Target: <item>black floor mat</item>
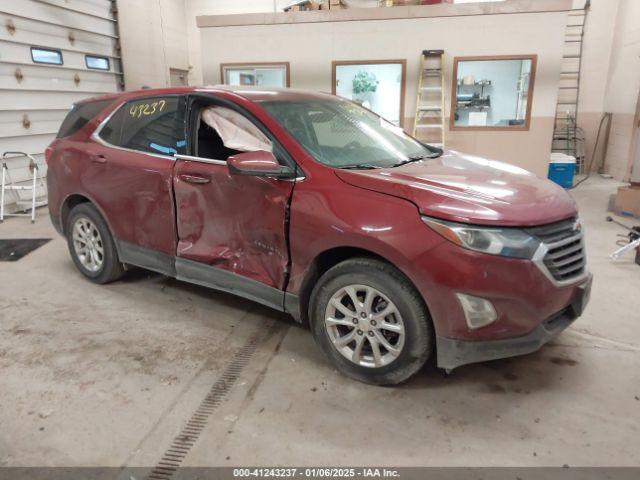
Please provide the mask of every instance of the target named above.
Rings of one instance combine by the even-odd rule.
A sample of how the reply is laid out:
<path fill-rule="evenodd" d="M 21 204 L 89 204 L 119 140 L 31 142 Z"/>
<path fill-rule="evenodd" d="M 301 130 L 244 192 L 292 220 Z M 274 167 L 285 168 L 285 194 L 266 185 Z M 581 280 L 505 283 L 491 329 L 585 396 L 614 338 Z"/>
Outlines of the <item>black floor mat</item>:
<path fill-rule="evenodd" d="M 40 239 L 0 239 L 0 261 L 16 261 L 50 241 L 50 238 L 44 238 Z"/>

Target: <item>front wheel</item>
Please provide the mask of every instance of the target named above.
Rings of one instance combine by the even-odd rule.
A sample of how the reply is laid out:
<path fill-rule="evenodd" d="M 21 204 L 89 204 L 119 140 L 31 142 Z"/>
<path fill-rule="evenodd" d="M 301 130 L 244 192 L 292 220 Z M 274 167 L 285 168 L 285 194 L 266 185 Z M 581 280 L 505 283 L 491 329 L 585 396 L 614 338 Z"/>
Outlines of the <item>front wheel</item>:
<path fill-rule="evenodd" d="M 393 385 L 404 381 L 421 369 L 431 354 L 433 338 L 431 323 L 427 310 L 421 297 L 407 278 L 391 265 L 375 259 L 358 258 L 345 261 L 328 270 L 319 280 L 312 293 L 311 306 L 312 329 L 315 338 L 340 371 L 351 377 L 364 382 L 381 385 Z"/>

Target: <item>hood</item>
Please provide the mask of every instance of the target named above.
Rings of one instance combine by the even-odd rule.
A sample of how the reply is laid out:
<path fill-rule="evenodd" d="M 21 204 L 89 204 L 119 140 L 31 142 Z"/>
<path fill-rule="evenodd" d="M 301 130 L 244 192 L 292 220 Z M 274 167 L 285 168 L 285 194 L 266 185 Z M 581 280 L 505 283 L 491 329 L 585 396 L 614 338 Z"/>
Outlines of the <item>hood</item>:
<path fill-rule="evenodd" d="M 577 214 L 576 204 L 566 191 L 549 180 L 539 178 L 525 170 L 509 164 L 447 150 L 441 157 L 412 163 L 399 167 L 368 170 L 336 170 L 336 176 L 350 185 L 406 199 L 414 203 L 422 214 L 446 220 L 466 223 L 508 226 L 529 226 L 546 224 L 565 219 Z"/>

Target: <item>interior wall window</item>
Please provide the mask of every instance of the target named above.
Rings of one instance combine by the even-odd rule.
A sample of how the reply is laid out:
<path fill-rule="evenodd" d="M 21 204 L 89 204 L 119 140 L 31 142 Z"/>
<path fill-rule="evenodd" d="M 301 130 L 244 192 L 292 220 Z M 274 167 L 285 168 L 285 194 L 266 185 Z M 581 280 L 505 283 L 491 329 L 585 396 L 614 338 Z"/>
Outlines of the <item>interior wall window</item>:
<path fill-rule="evenodd" d="M 100 138 L 112 145 L 144 152 L 166 155 L 183 154 L 186 150 L 185 97 L 156 97 L 142 99 L 124 104 L 116 112 L 104 126 L 99 134 Z"/>
<path fill-rule="evenodd" d="M 61 51 L 56 49 L 52 49 L 37 47 L 31 47 L 31 53 L 32 61 L 36 63 L 41 63 L 57 65 L 63 65 L 63 59 Z"/>
<path fill-rule="evenodd" d="M 451 117 L 450 124 L 452 129 L 471 129 L 528 130 L 530 125 L 531 108 L 537 57 L 536 55 L 521 55 L 519 56 L 484 57 L 458 57 L 454 59 Z"/>
<path fill-rule="evenodd" d="M 110 63 L 109 58 L 100 56 L 85 55 L 85 61 L 87 68 L 92 69 L 102 70 L 106 70 L 106 71 L 110 70 Z"/>
<path fill-rule="evenodd" d="M 289 65 L 288 61 L 280 63 L 259 63 L 237 64 L 221 64 L 221 75 L 222 81 L 225 85 L 238 86 L 258 86 L 282 88 L 290 86 Z"/>
<path fill-rule="evenodd" d="M 381 61 L 333 61 L 333 70 L 332 93 L 355 102 L 371 110 L 395 125 L 402 126 L 404 122 L 404 105 L 406 78 L 406 60 L 385 60 Z"/>

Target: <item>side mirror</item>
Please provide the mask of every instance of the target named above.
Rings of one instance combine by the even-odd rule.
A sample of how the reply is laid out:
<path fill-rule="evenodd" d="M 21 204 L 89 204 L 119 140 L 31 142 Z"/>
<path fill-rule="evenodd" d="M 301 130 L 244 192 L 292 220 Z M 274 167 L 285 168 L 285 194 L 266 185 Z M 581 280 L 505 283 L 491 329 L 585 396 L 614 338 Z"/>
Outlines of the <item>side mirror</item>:
<path fill-rule="evenodd" d="M 261 150 L 260 151 L 244 152 L 231 156 L 227 159 L 227 163 L 229 171 L 232 175 L 238 175 L 261 176 L 279 178 L 292 178 L 295 172 L 289 167 L 280 165 L 273 153 Z"/>

